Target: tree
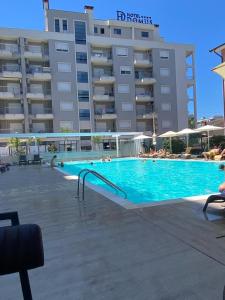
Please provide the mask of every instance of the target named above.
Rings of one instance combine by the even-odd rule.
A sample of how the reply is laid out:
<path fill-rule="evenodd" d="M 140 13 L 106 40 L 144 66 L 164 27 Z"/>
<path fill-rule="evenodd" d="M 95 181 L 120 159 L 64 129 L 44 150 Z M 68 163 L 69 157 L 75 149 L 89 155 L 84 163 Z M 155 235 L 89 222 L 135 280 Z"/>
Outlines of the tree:
<path fill-rule="evenodd" d="M 189 115 L 188 120 L 188 127 L 192 129 L 196 128 L 195 127 L 195 120 L 194 115 Z"/>
<path fill-rule="evenodd" d="M 185 144 L 181 139 L 177 138 L 173 138 L 172 141 L 172 153 L 178 154 L 184 152 L 185 148 Z M 168 139 L 164 139 L 163 147 L 168 150 L 170 149 L 169 141 Z"/>
<path fill-rule="evenodd" d="M 94 136 L 92 137 L 92 141 L 95 145 L 96 143 L 96 145 L 99 151 L 100 149 L 100 145 L 102 142 L 102 138 L 99 136 Z"/>
<path fill-rule="evenodd" d="M 17 153 L 19 151 L 19 147 L 21 144 L 21 140 L 20 142 L 19 138 L 10 138 L 8 145 L 10 147 L 15 149 Z"/>

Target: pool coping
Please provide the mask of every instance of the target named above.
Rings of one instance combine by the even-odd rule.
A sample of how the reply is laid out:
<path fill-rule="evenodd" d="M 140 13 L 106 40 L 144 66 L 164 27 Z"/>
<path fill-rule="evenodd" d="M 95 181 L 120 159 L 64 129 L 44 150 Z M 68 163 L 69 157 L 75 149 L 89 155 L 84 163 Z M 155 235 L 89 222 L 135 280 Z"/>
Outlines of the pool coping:
<path fill-rule="evenodd" d="M 106 198 L 123 207 L 126 209 L 138 209 L 148 207 L 152 207 L 156 206 L 174 204 L 178 203 L 182 203 L 186 201 L 199 201 L 206 200 L 211 194 L 198 195 L 189 197 L 180 198 L 176 198 L 159 201 L 148 203 L 144 203 L 136 204 L 131 202 L 126 199 L 123 198 L 108 191 L 103 188 L 86 181 L 86 186 L 96 192 L 100 194 Z M 65 179 L 68 180 L 72 180 L 76 181 L 78 180 L 78 176 L 74 175 L 72 175 L 66 172 L 58 167 L 53 168 L 63 174 Z M 208 163 L 209 162 L 213 162 L 213 161 L 199 161 L 191 159 L 172 159 L 172 161 L 187 161 L 204 162 Z M 143 158 L 127 158 L 130 159 L 139 159 L 143 160 Z M 171 159 L 157 159 L 160 160 L 170 160 L 171 162 Z M 151 160 L 153 159 L 151 158 L 147 158 Z M 214 163 L 218 163 L 217 161 L 215 162 L 215 160 Z M 82 180 L 81 183 L 82 185 Z"/>

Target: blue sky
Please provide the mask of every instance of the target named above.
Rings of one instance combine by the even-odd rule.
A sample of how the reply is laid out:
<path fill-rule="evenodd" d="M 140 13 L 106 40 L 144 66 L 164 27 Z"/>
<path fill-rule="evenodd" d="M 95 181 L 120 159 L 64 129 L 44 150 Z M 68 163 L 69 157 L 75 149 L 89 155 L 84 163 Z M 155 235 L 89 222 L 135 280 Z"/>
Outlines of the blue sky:
<path fill-rule="evenodd" d="M 218 0 L 214 2 L 209 0 L 191 0 L 187 1 L 181 0 L 144 0 L 140 1 L 134 0 L 115 0 L 111 1 L 101 0 L 90 0 L 86 1 L 80 0 L 50 0 L 50 8 L 76 11 L 83 11 L 84 4 L 89 4 L 95 6 L 95 18 L 100 19 L 116 19 L 116 10 L 124 10 L 130 12 L 134 12 L 153 17 L 153 22 L 160 25 L 161 36 L 170 42 L 191 43 L 196 46 L 196 67 L 197 89 L 198 111 L 198 117 L 206 116 L 207 117 L 217 114 L 223 114 L 222 83 L 222 79 L 217 75 L 210 71 L 212 67 L 220 63 L 220 59 L 215 54 L 209 53 L 209 49 L 225 42 L 225 29 L 224 22 L 225 0 Z M 43 29 L 43 21 L 42 0 L 9 0 L 7 1 L 1 1 L 0 6 L 1 12 L 0 27 Z"/>

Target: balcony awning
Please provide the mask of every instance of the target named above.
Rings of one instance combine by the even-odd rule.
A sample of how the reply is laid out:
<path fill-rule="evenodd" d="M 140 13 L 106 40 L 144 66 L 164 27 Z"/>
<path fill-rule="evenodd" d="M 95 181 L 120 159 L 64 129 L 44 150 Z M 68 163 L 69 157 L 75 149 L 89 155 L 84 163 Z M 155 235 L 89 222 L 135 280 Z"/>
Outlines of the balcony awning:
<path fill-rule="evenodd" d="M 224 62 L 220 64 L 211 70 L 221 76 L 224 80 L 225 78 L 225 62 Z"/>

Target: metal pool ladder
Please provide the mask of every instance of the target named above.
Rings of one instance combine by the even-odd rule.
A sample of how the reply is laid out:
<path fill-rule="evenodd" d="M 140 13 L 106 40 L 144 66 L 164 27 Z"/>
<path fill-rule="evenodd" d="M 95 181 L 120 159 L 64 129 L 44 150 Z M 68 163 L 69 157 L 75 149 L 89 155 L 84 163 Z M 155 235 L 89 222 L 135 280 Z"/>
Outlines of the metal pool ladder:
<path fill-rule="evenodd" d="M 82 184 L 82 201 L 84 201 L 85 191 L 85 180 L 87 175 L 90 174 L 94 175 L 95 176 L 116 190 L 122 192 L 124 196 L 124 199 L 127 199 L 127 193 L 124 191 L 119 187 L 97 172 L 93 170 L 87 169 L 83 169 L 79 172 L 78 176 L 77 193 L 77 197 L 79 200 L 80 196 L 80 186 L 81 176 L 83 172 L 84 174 Z"/>

